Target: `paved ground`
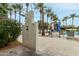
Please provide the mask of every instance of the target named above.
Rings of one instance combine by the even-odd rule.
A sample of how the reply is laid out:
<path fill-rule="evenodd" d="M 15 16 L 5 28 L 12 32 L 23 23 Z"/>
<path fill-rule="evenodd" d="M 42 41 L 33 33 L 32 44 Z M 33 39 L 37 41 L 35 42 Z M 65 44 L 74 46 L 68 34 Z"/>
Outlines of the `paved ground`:
<path fill-rule="evenodd" d="M 0 56 L 33 56 L 38 55 L 33 51 L 31 50 L 26 47 L 23 46 L 23 45 L 19 45 L 15 47 L 9 49 L 3 50 L 0 51 Z M 22 35 L 21 35 L 17 38 L 18 40 L 18 41 L 22 43 Z"/>
<path fill-rule="evenodd" d="M 22 43 L 22 35 L 20 35 L 17 39 L 18 41 Z"/>
<path fill-rule="evenodd" d="M 37 50 L 41 51 L 41 53 L 43 53 L 47 55 L 58 56 L 79 56 L 79 42 L 71 40 L 68 40 L 64 38 L 58 38 L 52 37 L 54 38 L 48 37 L 39 37 L 39 39 L 37 43 Z"/>
<path fill-rule="evenodd" d="M 9 49 L 1 51 L 0 52 L 0 56 L 32 56 L 37 55 L 33 52 L 35 51 L 30 50 L 27 48 L 21 45 L 18 46 L 14 48 Z"/>
<path fill-rule="evenodd" d="M 79 56 L 79 42 L 71 40 L 68 40 L 64 38 L 52 37 L 40 37 L 42 36 L 38 37 L 38 39 L 36 43 L 37 43 L 37 47 L 36 51 L 37 49 L 36 53 L 38 54 L 36 54 L 32 51 L 25 47 L 21 45 L 18 46 L 14 48 L 9 49 L 2 51 L 0 51 L 0 55 L 5 56 L 31 56 L 36 55 L 47 56 L 45 55 L 50 56 Z M 22 37 L 21 35 L 18 39 L 18 41 L 22 42 Z"/>

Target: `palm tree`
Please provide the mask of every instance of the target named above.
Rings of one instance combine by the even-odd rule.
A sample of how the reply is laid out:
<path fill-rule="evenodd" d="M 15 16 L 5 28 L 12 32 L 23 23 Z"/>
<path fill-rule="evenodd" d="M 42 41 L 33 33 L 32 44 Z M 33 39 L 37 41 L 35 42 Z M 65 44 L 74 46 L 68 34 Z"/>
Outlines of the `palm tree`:
<path fill-rule="evenodd" d="M 63 24 L 63 29 L 64 27 L 64 22 L 65 20 L 64 19 L 62 20 Z"/>
<path fill-rule="evenodd" d="M 66 25 L 65 25 L 67 28 L 67 18 L 68 20 L 67 15 L 65 18 L 64 16 L 65 22 Z"/>
<path fill-rule="evenodd" d="M 50 14 L 51 22 L 51 24 L 54 16 L 54 12 L 51 12 Z"/>
<path fill-rule="evenodd" d="M 40 13 L 40 21 L 42 17 L 42 9 L 43 3 L 39 3 L 35 4 L 34 2 L 35 9 L 38 9 Z"/>
<path fill-rule="evenodd" d="M 72 18 L 72 30 L 73 32 L 74 24 L 74 18 L 78 17 L 79 19 L 79 16 L 74 13 L 70 15 L 70 18 Z"/>
<path fill-rule="evenodd" d="M 63 20 L 64 22 L 65 20 L 65 25 L 66 23 L 65 28 L 66 30 L 67 28 L 67 19 L 69 19 L 69 17 L 65 16 Z"/>
<path fill-rule="evenodd" d="M 23 6 L 22 4 L 16 4 L 17 8 L 19 12 L 19 25 L 20 27 L 21 19 L 21 13 Z"/>
<path fill-rule="evenodd" d="M 72 14 L 70 15 L 72 19 L 72 32 L 73 30 L 74 24 L 73 26 L 74 19 L 76 16 L 76 14 Z"/>
<path fill-rule="evenodd" d="M 47 24 L 48 22 L 48 17 L 50 17 L 51 11 L 51 9 L 49 7 L 47 10 L 46 8 L 47 18 Z"/>
<path fill-rule="evenodd" d="M 17 9 L 17 5 L 16 4 L 12 4 L 12 7 L 15 15 L 15 19 L 16 21 L 16 17 Z"/>
<path fill-rule="evenodd" d="M 33 3 L 31 3 L 31 11 L 33 8 Z"/>
<path fill-rule="evenodd" d="M 43 3 L 36 3 L 38 4 L 33 4 L 35 5 L 35 9 L 39 9 L 40 15 L 40 21 L 41 19 L 42 17 L 42 36 L 46 35 L 45 34 L 44 27 L 44 8 L 46 8 Z"/>
<path fill-rule="evenodd" d="M 29 4 L 30 3 L 26 3 L 26 12 L 28 12 Z"/>
<path fill-rule="evenodd" d="M 73 18 L 72 19 L 72 31 L 74 34 L 73 29 L 74 25 L 73 27 L 74 18 L 77 17 L 79 17 L 79 16 L 76 16 L 76 14 L 71 14 L 70 17 L 64 17 L 63 21 L 66 21 L 66 29 L 67 27 L 67 19 Z"/>
<path fill-rule="evenodd" d="M 39 19 L 41 28 L 39 31 L 39 33 L 41 33 L 42 25 L 42 20 L 41 22 L 42 14 L 41 15 L 42 11 L 41 8 L 42 10 L 41 6 L 42 8 L 42 4 L 38 3 L 40 4 L 36 4 L 34 3 L 35 8 L 33 9 L 38 9 L 40 13 L 40 21 Z"/>
<path fill-rule="evenodd" d="M 7 19 L 8 17 L 8 7 L 7 9 L 8 5 L 7 3 L 0 3 L 0 18 L 3 19 Z"/>
<path fill-rule="evenodd" d="M 50 30 L 52 30 L 52 25 L 51 27 L 52 23 L 54 14 L 55 13 L 51 11 L 50 15 L 51 21 L 50 26 Z M 52 36 L 52 31 L 50 32 L 51 34 Z"/>
<path fill-rule="evenodd" d="M 41 25 L 41 20 L 38 20 L 38 25 L 39 33 L 41 33 L 41 31 L 42 25 L 41 27 L 42 23 Z"/>
<path fill-rule="evenodd" d="M 64 36 L 64 28 L 65 30 L 64 23 L 65 19 L 62 20 L 63 24 L 63 32 L 62 30 L 63 34 L 63 38 Z"/>
<path fill-rule="evenodd" d="M 57 21 L 58 19 L 57 15 L 53 15 L 54 26 L 56 30 L 57 28 Z"/>
<path fill-rule="evenodd" d="M 47 10 L 46 8 L 47 18 L 47 22 L 49 25 L 48 21 L 48 17 L 49 18 L 51 13 L 51 9 L 49 7 Z M 48 27 L 47 30 L 48 32 Z"/>
<path fill-rule="evenodd" d="M 44 26 L 44 4 L 42 4 L 42 11 L 41 9 L 42 13 L 42 35 L 44 36 L 45 35 Z"/>
<path fill-rule="evenodd" d="M 67 18 L 68 20 L 67 16 L 65 17 L 64 17 L 62 21 L 63 21 L 63 29 L 65 29 L 66 31 L 67 27 Z M 63 32 L 63 38 L 64 36 L 64 30 Z"/>
<path fill-rule="evenodd" d="M 9 4 L 8 9 L 10 17 L 10 21 L 11 20 L 12 14 L 12 10 L 13 10 L 11 6 L 11 4 Z"/>

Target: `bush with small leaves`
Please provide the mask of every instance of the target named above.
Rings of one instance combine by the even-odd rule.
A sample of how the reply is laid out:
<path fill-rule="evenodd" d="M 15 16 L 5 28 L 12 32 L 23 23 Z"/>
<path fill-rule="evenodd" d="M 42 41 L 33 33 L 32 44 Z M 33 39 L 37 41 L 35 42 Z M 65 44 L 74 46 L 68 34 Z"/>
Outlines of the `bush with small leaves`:
<path fill-rule="evenodd" d="M 14 20 L 0 20 L 0 47 L 4 47 L 6 45 L 10 42 L 12 42 L 16 40 L 16 39 L 20 34 L 20 30 L 19 23 Z"/>

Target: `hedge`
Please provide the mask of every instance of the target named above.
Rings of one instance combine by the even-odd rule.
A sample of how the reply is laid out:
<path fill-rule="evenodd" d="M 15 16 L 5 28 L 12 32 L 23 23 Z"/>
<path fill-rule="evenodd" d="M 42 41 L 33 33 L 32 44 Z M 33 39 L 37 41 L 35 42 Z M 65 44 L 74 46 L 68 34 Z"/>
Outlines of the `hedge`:
<path fill-rule="evenodd" d="M 0 20 L 0 47 L 3 47 L 9 43 L 15 41 L 20 34 L 21 31 L 20 30 L 19 23 L 14 20 Z"/>

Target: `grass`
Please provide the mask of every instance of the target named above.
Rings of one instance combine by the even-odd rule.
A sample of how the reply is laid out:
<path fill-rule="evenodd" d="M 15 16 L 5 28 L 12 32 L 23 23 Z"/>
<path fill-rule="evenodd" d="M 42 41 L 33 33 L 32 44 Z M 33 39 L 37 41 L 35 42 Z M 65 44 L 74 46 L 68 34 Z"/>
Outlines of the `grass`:
<path fill-rule="evenodd" d="M 0 51 L 5 50 L 16 47 L 22 44 L 20 42 L 16 40 L 16 41 L 9 43 L 8 44 L 8 45 L 2 48 L 0 48 Z"/>

